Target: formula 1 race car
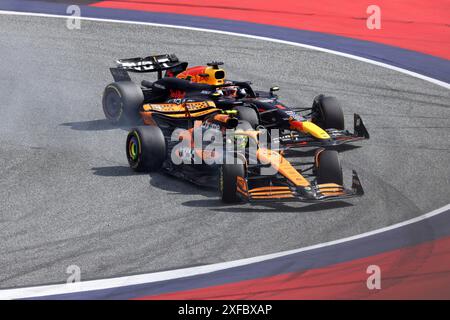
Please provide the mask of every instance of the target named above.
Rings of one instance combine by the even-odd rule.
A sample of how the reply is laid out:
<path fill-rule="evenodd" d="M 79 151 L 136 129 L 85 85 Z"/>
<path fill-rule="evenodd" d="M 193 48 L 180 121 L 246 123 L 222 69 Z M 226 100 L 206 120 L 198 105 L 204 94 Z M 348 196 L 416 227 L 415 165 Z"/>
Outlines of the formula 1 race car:
<path fill-rule="evenodd" d="M 159 55 L 142 58 L 123 59 L 117 61 L 117 67 L 110 69 L 115 81 L 106 87 L 103 97 L 103 109 L 106 117 L 115 123 L 139 121 L 145 105 L 151 103 L 175 102 L 181 99 L 189 99 L 193 101 L 209 100 L 222 110 L 236 110 L 239 119 L 248 121 L 253 128 L 263 127 L 269 129 L 280 129 L 280 133 L 277 139 L 280 144 L 286 147 L 300 147 L 333 146 L 345 143 L 368 139 L 369 134 L 359 115 L 354 114 L 354 133 L 345 129 L 344 118 L 342 109 L 335 98 L 318 95 L 310 108 L 290 108 L 279 101 L 275 93 L 280 88 L 272 87 L 269 92 L 259 91 L 254 91 L 249 82 L 234 81 L 226 80 L 226 75 L 224 70 L 220 68 L 221 62 L 212 62 L 204 66 L 188 68 L 188 62 L 180 62 L 175 55 Z M 154 82 L 143 80 L 140 86 L 132 82 L 128 72 L 144 73 L 149 72 L 158 72 L 158 80 Z"/>
<path fill-rule="evenodd" d="M 143 114 L 145 125 L 131 129 L 126 140 L 126 154 L 130 167 L 136 171 L 154 171 L 163 170 L 177 177 L 185 179 L 199 185 L 206 186 L 218 183 L 222 202 L 235 203 L 243 200 L 251 202 L 266 200 L 289 200 L 311 202 L 342 199 L 357 196 L 362 196 L 364 192 L 357 174 L 353 170 L 353 181 L 351 190 L 344 188 L 341 167 L 337 151 L 333 150 L 317 149 L 313 162 L 291 163 L 279 152 L 260 145 L 258 140 L 260 132 L 253 130 L 247 121 L 238 121 L 233 114 L 219 109 L 207 102 L 184 102 L 180 104 L 149 104 Z M 195 141 L 196 137 L 205 136 L 216 137 L 207 145 L 202 138 L 200 143 Z M 174 132 L 184 128 L 178 136 L 174 140 Z M 232 130 L 231 135 L 225 131 Z"/>

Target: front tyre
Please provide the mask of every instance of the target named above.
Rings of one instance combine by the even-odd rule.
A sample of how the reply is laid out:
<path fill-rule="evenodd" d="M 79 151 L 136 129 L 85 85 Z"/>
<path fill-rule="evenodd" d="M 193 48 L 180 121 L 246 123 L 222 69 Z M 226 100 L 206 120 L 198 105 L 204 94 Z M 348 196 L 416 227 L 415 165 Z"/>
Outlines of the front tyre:
<path fill-rule="evenodd" d="M 166 143 L 165 138 L 160 128 L 156 126 L 141 126 L 131 130 L 127 136 L 126 145 L 126 154 L 130 166 L 134 171 L 141 172 L 156 171 L 161 168 L 166 158 Z"/>
<path fill-rule="evenodd" d="M 313 115 L 312 122 L 316 124 L 323 129 L 331 129 L 344 130 L 345 127 L 343 111 L 339 103 L 336 98 L 319 95 L 314 100 L 312 110 Z"/>
<path fill-rule="evenodd" d="M 322 149 L 317 152 L 315 156 L 315 171 L 317 175 L 317 184 L 334 183 L 343 186 L 343 177 L 342 170 L 338 154 L 338 152 L 334 150 L 324 150 Z"/>
<path fill-rule="evenodd" d="M 237 203 L 241 200 L 238 194 L 237 187 L 238 189 L 238 182 L 237 184 L 238 177 L 245 178 L 245 165 L 239 162 L 235 164 L 225 164 L 221 165 L 219 175 L 219 190 L 221 197 L 222 201 L 226 203 Z"/>

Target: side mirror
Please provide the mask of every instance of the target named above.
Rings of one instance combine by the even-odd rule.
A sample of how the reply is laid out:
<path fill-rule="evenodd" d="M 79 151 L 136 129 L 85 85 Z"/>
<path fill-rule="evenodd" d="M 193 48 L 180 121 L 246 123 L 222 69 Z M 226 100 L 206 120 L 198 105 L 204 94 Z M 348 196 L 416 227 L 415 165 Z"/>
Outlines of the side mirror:
<path fill-rule="evenodd" d="M 278 91 L 281 89 L 277 86 L 273 86 L 275 87 L 271 87 L 270 89 L 270 93 L 273 97 L 274 93 L 274 92 Z"/>

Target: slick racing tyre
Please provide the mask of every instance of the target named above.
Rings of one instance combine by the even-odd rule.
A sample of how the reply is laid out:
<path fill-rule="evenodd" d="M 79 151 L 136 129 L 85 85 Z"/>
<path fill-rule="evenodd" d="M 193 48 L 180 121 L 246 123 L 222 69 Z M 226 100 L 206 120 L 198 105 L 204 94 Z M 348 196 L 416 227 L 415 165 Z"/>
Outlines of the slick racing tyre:
<path fill-rule="evenodd" d="M 139 122 L 140 118 L 139 112 L 144 100 L 144 96 L 140 87 L 131 81 L 125 81 L 121 82 L 115 82 L 108 85 L 104 91 L 102 101 L 103 110 L 106 118 L 115 124 L 135 124 Z"/>
<path fill-rule="evenodd" d="M 141 126 L 131 130 L 128 135 L 126 142 L 126 154 L 130 166 L 134 171 L 141 172 L 157 171 L 161 168 L 166 158 L 166 143 L 165 138 L 160 128 L 156 126 Z"/>
<path fill-rule="evenodd" d="M 240 160 L 233 164 L 223 164 L 220 166 L 219 179 L 219 190 L 221 197 L 222 201 L 226 203 L 238 203 L 241 199 L 239 198 L 237 189 L 238 185 L 237 179 L 240 177 L 244 180 L 245 174 L 245 164 Z"/>
<path fill-rule="evenodd" d="M 247 121 L 251 126 L 254 130 L 259 124 L 259 119 L 257 114 L 255 110 L 252 108 L 248 106 L 237 106 L 232 109 L 237 111 L 237 118 L 240 120 Z"/>
<path fill-rule="evenodd" d="M 331 129 L 344 130 L 345 126 L 344 121 L 344 117 L 342 109 L 336 98 L 332 97 L 326 97 L 322 95 L 318 95 L 314 100 L 312 110 L 313 116 L 312 121 L 316 124 L 323 129 Z"/>
<path fill-rule="evenodd" d="M 338 152 L 334 150 L 325 150 L 321 149 L 316 152 L 315 159 L 315 171 L 317 175 L 317 184 L 331 183 L 335 183 L 339 185 L 343 185 L 343 177 L 342 170 L 338 154 Z"/>

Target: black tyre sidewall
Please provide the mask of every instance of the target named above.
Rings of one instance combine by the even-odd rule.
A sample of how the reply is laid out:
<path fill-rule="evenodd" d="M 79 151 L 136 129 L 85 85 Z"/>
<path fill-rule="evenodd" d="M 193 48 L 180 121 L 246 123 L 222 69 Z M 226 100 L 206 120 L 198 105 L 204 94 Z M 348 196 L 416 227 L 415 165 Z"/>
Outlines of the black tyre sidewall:
<path fill-rule="evenodd" d="M 245 177 L 245 165 L 241 163 L 235 164 L 225 164 L 221 165 L 220 169 L 219 178 L 219 189 L 221 196 L 223 202 L 228 203 L 236 203 L 240 201 L 240 199 L 237 193 L 237 176 Z"/>
<path fill-rule="evenodd" d="M 343 178 L 342 169 L 339 158 L 338 152 L 334 150 L 324 150 L 318 154 L 318 168 L 316 165 L 317 181 L 318 184 L 331 183 L 335 183 L 339 185 L 343 185 Z"/>
<path fill-rule="evenodd" d="M 339 103 L 336 98 L 332 97 L 321 97 L 315 111 L 321 114 L 319 118 L 314 119 L 314 122 L 324 129 L 331 129 L 344 130 L 345 124 L 343 112 L 341 107 Z"/>
<path fill-rule="evenodd" d="M 134 124 L 139 123 L 140 119 L 139 111 L 143 104 L 144 100 L 144 96 L 141 88 L 136 84 L 130 81 L 124 81 L 122 82 L 116 82 L 110 84 L 105 88 L 102 101 L 103 109 L 106 118 L 114 123 L 127 124 Z M 119 96 L 121 100 L 121 110 L 120 114 L 116 117 L 111 117 L 108 111 L 107 98 L 109 94 L 115 94 Z"/>
<path fill-rule="evenodd" d="M 108 85 L 105 89 L 103 94 L 102 103 L 103 111 L 107 119 L 116 124 L 120 122 L 123 117 L 123 100 L 120 92 L 116 87 L 112 85 Z M 118 114 L 114 116 L 110 110 L 110 107 L 107 102 L 107 98 L 111 95 L 117 95 L 121 105 L 119 107 Z"/>
<path fill-rule="evenodd" d="M 141 127 L 134 128 L 129 132 L 126 143 L 126 153 L 129 164 L 132 169 L 139 172 L 148 171 L 150 172 L 159 170 L 162 166 L 166 158 L 166 143 L 165 138 L 160 128 L 156 126 L 139 126 Z M 130 141 L 133 136 L 137 138 L 139 145 L 137 159 L 134 161 L 131 156 L 129 151 Z"/>

